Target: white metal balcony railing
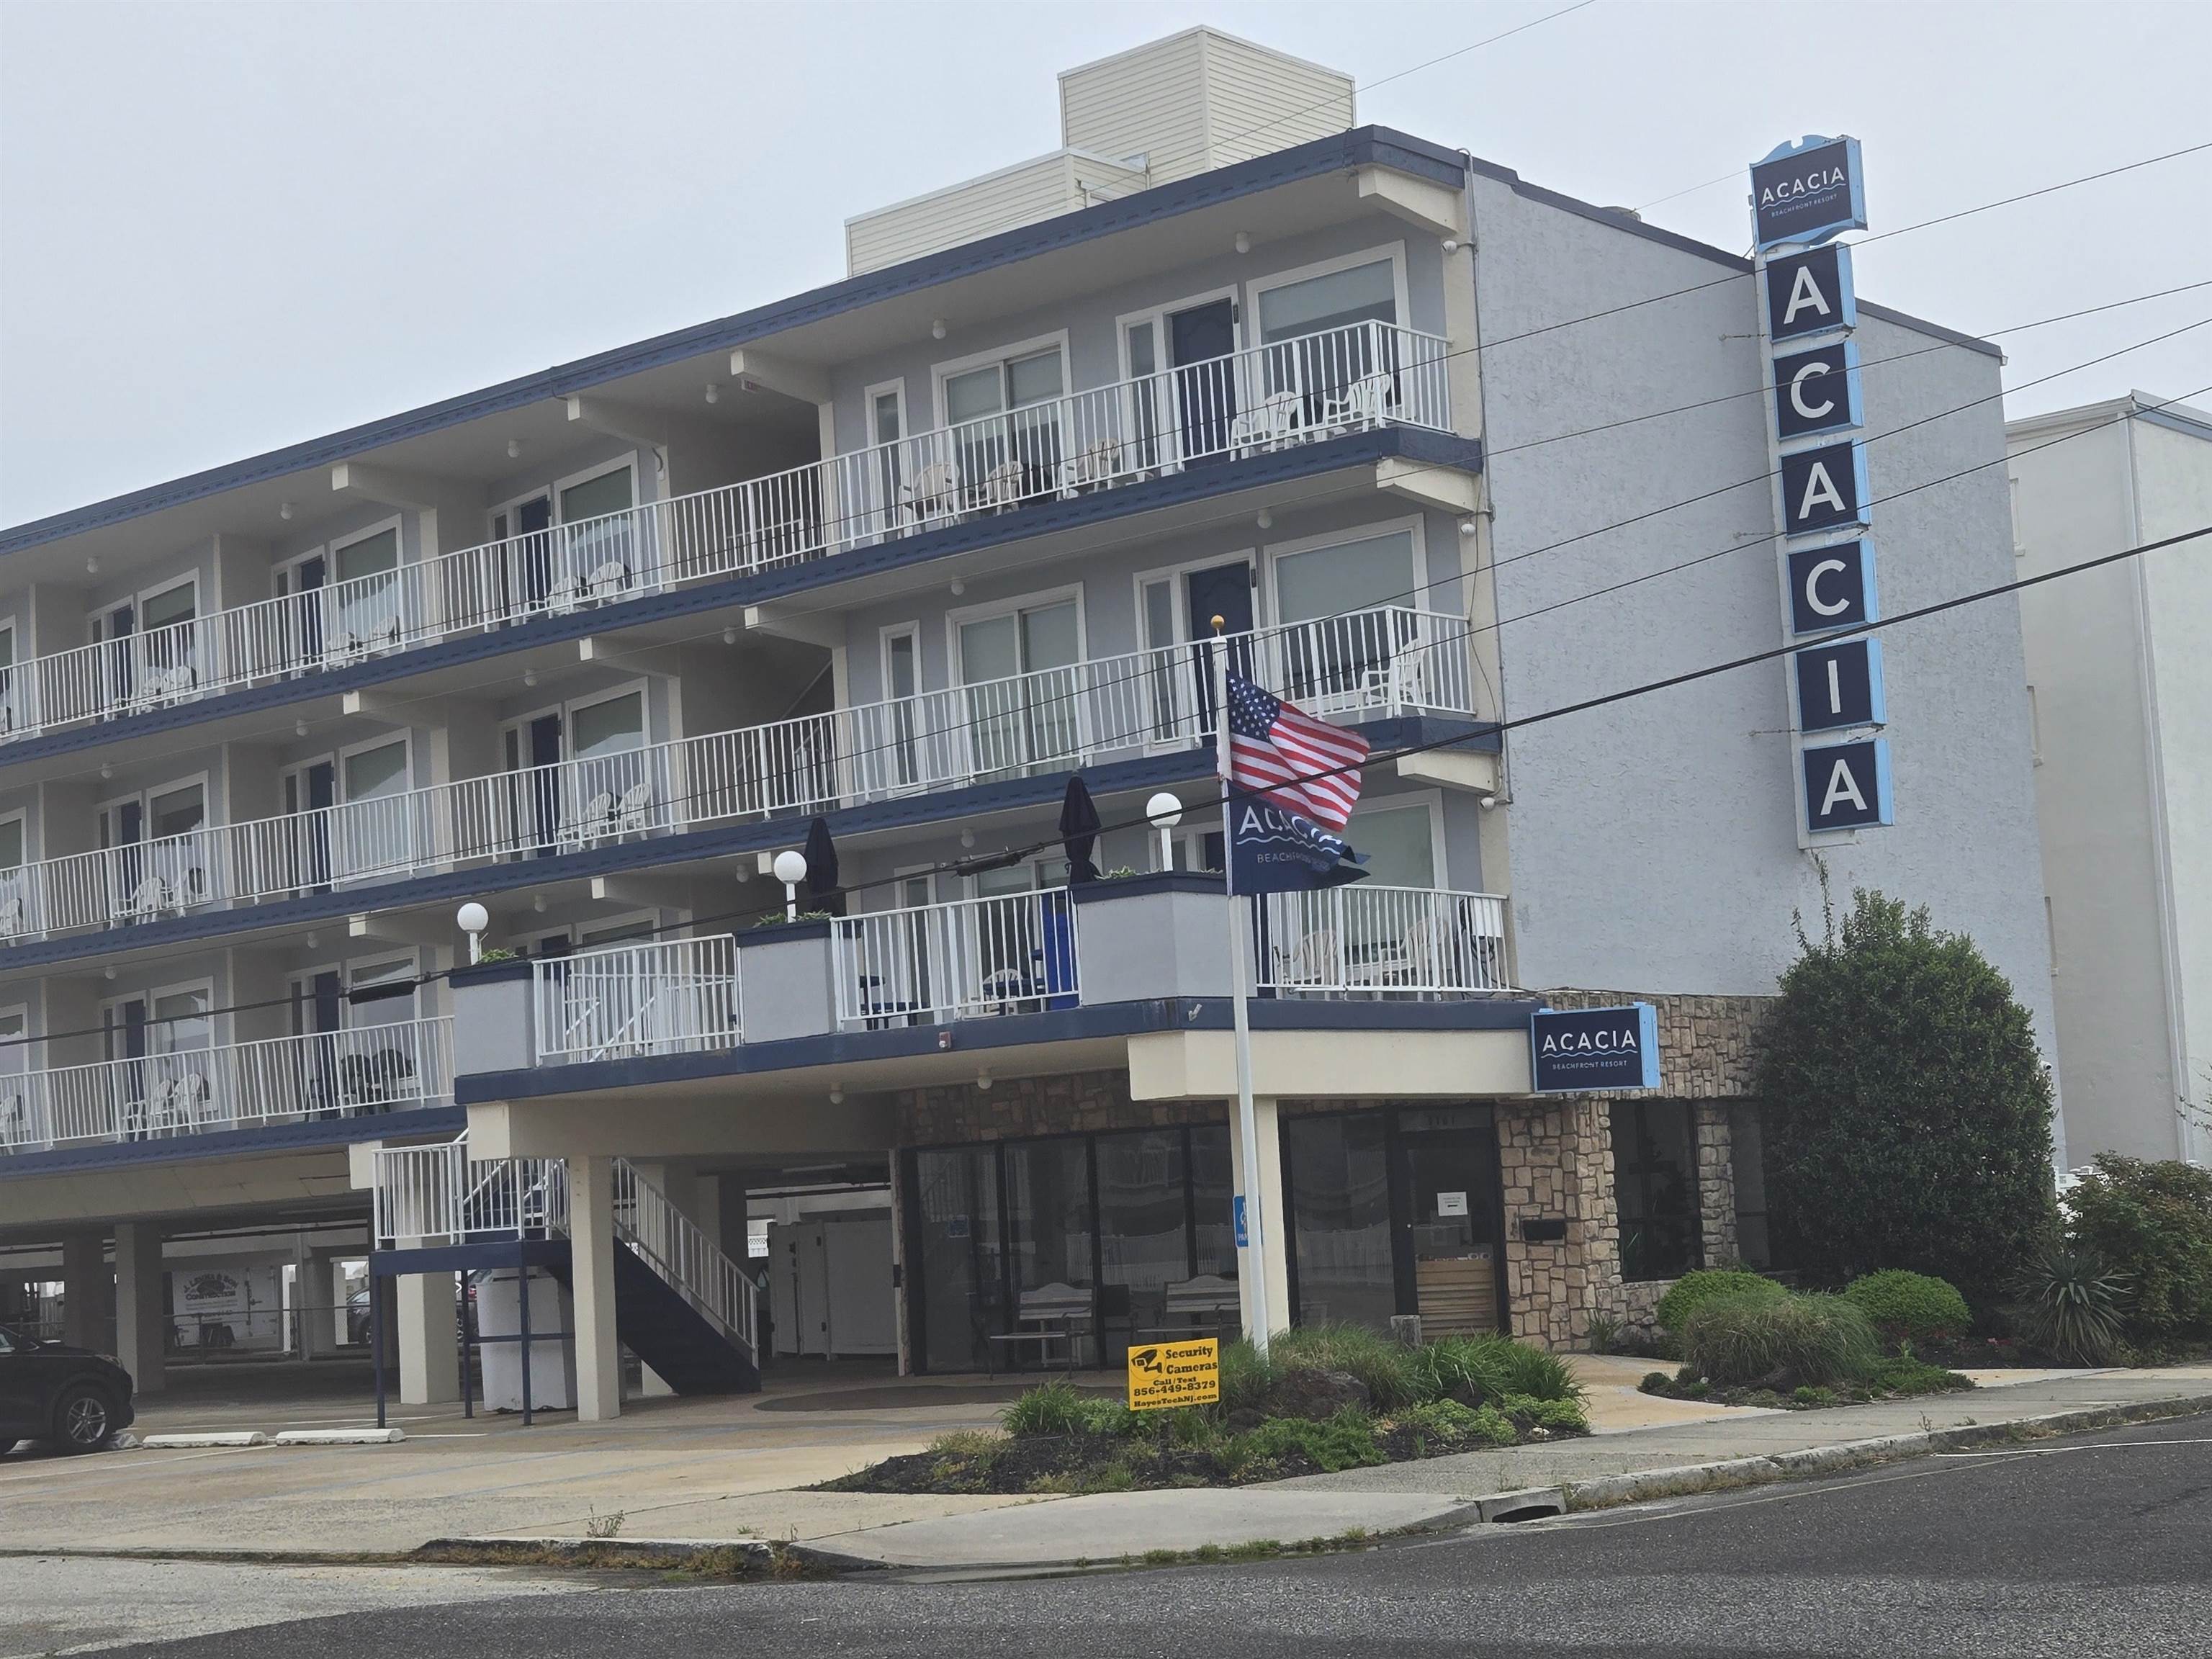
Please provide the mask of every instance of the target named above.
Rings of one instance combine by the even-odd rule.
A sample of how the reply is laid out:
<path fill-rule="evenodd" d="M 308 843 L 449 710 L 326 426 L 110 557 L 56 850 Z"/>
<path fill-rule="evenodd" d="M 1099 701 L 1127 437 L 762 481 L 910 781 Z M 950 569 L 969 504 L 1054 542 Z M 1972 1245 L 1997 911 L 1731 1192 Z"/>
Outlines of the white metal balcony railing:
<path fill-rule="evenodd" d="M 1281 995 L 1343 995 L 1390 993 L 1453 996 L 1510 989 L 1506 955 L 1505 901 L 1499 896 L 1358 883 L 1316 891 L 1266 895 L 1258 915 L 1257 985 Z"/>
<path fill-rule="evenodd" d="M 698 938 L 615 945 L 534 963 L 535 1024 L 538 1060 L 585 1061 L 733 1046 L 742 1040 L 734 936 L 725 933 Z"/>
<path fill-rule="evenodd" d="M 831 924 L 838 1024 L 848 1029 L 867 1029 L 1074 1006 L 1079 1000 L 1075 910 L 1066 887 L 968 899 L 859 915 Z"/>
<path fill-rule="evenodd" d="M 0 1076 L 0 1150 L 11 1152 L 201 1134 L 321 1119 L 409 1109 L 452 1097 L 452 1020 L 441 1017 L 177 1051 Z"/>
<path fill-rule="evenodd" d="M 37 861 L 0 873 L 0 944 L 149 920 L 222 902 L 252 903 L 469 865 L 530 857 L 744 819 L 805 813 L 1099 761 L 1211 744 L 1213 732 L 1212 641 L 1187 643 L 585 758 Z M 1476 717 L 1469 623 L 1444 613 L 1387 606 L 1229 637 L 1224 643 L 1240 673 L 1311 710 L 1344 721 L 1410 713 Z"/>
<path fill-rule="evenodd" d="M 374 1155 L 373 1223 L 378 1248 L 424 1248 L 501 1239 L 567 1237 L 569 1223 L 569 1192 L 565 1163 L 559 1158 L 471 1160 L 466 1132 L 452 1142 L 377 1150 Z"/>
<path fill-rule="evenodd" d="M 1179 471 L 1193 464 L 1259 453 L 1395 423 L 1449 432 L 1449 343 L 1440 337 L 1370 320 L 1289 339 L 1026 406 L 749 480 L 514 537 L 125 636 L 32 659 L 0 671 L 0 740 L 164 707 L 202 695 L 349 665 L 374 655 L 678 586 L 812 559 L 1046 499 L 1069 498 Z"/>
<path fill-rule="evenodd" d="M 374 1156 L 373 1227 L 377 1249 L 434 1248 L 505 1239 L 570 1237 L 572 1194 L 568 1167 L 560 1158 L 471 1160 L 465 1133 L 450 1143 L 378 1150 Z M 757 1293 L 750 1276 L 623 1158 L 611 1159 L 611 1205 L 616 1239 L 734 1345 L 756 1355 Z"/>

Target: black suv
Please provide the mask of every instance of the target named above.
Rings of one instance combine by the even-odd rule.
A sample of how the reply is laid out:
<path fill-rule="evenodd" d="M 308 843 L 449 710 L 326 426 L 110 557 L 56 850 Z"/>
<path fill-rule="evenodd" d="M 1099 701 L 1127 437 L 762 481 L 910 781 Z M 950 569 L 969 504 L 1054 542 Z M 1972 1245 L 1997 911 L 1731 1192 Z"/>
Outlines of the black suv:
<path fill-rule="evenodd" d="M 126 1370 L 106 1357 L 62 1344 L 34 1342 L 6 1328 L 0 1328 L 0 1455 L 10 1451 L 19 1439 L 41 1439 L 66 1454 L 104 1449 L 116 1432 L 133 1421 L 133 1380 Z"/>

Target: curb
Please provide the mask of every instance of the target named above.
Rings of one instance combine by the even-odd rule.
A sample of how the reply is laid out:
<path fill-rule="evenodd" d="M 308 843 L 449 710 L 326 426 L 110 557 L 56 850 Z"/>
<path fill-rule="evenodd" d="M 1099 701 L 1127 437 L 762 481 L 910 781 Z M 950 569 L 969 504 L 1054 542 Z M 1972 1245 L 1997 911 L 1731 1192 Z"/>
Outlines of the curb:
<path fill-rule="evenodd" d="M 147 1435 L 137 1439 L 138 1447 L 149 1449 L 187 1449 L 246 1448 L 264 1446 L 270 1443 L 270 1437 L 260 1431 L 245 1431 L 197 1432 Z"/>
<path fill-rule="evenodd" d="M 403 1443 L 406 1437 L 403 1430 L 392 1427 L 382 1429 L 288 1430 L 273 1436 L 270 1443 L 280 1446 L 334 1446 L 391 1444 Z"/>
<path fill-rule="evenodd" d="M 446 1565 L 533 1565 L 578 1567 L 666 1569 L 708 1565 L 740 1565 L 752 1572 L 773 1576 L 843 1574 L 884 1571 L 886 1563 L 800 1542 L 741 1539 L 725 1540 L 455 1536 L 431 1540 L 405 1553 L 409 1560 Z"/>
<path fill-rule="evenodd" d="M 1563 1486 L 1564 1510 L 1570 1513 L 1688 1495 L 1731 1490 L 1905 1461 L 1949 1450 L 2109 1428 L 2212 1412 L 2212 1394 L 2102 1407 L 1842 1443 L 1765 1455 L 1644 1471 L 1568 1483 Z M 1475 1501 L 1487 1521 L 1489 1506 L 1525 1494 L 1500 1494 Z"/>

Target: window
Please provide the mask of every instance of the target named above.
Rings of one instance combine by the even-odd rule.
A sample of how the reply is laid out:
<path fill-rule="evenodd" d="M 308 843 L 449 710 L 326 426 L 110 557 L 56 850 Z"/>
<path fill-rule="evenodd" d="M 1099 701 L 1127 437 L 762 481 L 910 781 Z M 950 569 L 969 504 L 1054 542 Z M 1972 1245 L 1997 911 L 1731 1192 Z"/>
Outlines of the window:
<path fill-rule="evenodd" d="M 572 708 L 569 726 L 572 759 L 588 760 L 639 749 L 645 744 L 643 692 L 633 691 Z"/>
<path fill-rule="evenodd" d="M 1297 1322 L 1309 1325 L 1332 1322 L 1358 1323 L 1382 1330 L 1398 1310 L 1393 1249 L 1388 1154 L 1383 1113 L 1370 1113 L 1290 1119 L 1280 1124 L 1289 1192 L 1286 1195 L 1297 1264 Z"/>
<path fill-rule="evenodd" d="M 1624 1278 L 1632 1282 L 1675 1278 L 1697 1265 L 1699 1244 L 1695 1149 L 1690 1105 L 1680 1101 L 1616 1102 L 1612 1107 L 1611 1133 Z"/>
<path fill-rule="evenodd" d="M 416 964 L 410 957 L 354 967 L 349 973 L 349 1025 L 371 1026 L 400 1023 L 411 1018 L 414 1015 Z"/>
<path fill-rule="evenodd" d="M 917 711 L 912 701 L 919 695 L 919 629 L 909 626 L 884 634 L 884 696 L 895 704 L 889 715 L 890 769 L 895 786 L 908 788 L 921 781 L 920 754 L 917 744 Z"/>
<path fill-rule="evenodd" d="M 193 621 L 197 609 L 197 582 L 188 580 L 145 599 L 141 610 L 142 626 L 148 632 L 183 624 Z"/>
<path fill-rule="evenodd" d="M 624 512 L 632 506 L 631 470 L 627 465 L 579 483 L 563 487 L 560 492 L 561 518 L 564 525 Z"/>
<path fill-rule="evenodd" d="M 345 799 L 352 803 L 405 793 L 409 784 L 409 746 L 406 739 L 402 738 L 380 746 L 348 754 L 343 762 Z"/>
<path fill-rule="evenodd" d="M 399 533 L 396 526 L 337 548 L 335 554 L 336 574 L 339 581 L 349 581 L 387 573 L 396 569 L 399 562 Z"/>
<path fill-rule="evenodd" d="M 1067 758 L 1076 751 L 1081 628 L 1077 603 L 1072 597 L 957 623 L 961 685 L 965 686 L 972 768 L 981 773 L 996 773 Z"/>
<path fill-rule="evenodd" d="M 12 872 L 20 868 L 24 860 L 25 821 L 21 814 L 0 820 L 0 872 Z"/>
<path fill-rule="evenodd" d="M 207 1048 L 211 1040 L 211 993 L 203 986 L 156 994 L 152 1004 L 153 1022 L 150 1051 L 158 1055 Z"/>
<path fill-rule="evenodd" d="M 1407 806 L 1384 807 L 1378 805 L 1355 812 L 1346 834 L 1354 848 L 1367 858 L 1368 881 L 1362 885 L 1433 889 L 1437 884 L 1431 812 L 1426 802 Z"/>
<path fill-rule="evenodd" d="M 1732 1174 L 1735 1198 L 1738 1249 L 1744 1264 L 1764 1271 L 1777 1266 L 1771 1238 L 1765 1170 L 1763 1118 L 1756 1103 L 1736 1102 L 1729 1105 Z"/>
<path fill-rule="evenodd" d="M 1060 453 L 1057 402 L 1065 389 L 1060 345 L 1055 344 L 944 374 L 940 386 L 946 424 L 956 430 L 956 459 L 968 497 L 979 504 L 1006 507 L 1056 486 Z"/>
<path fill-rule="evenodd" d="M 1261 289 L 1257 297 L 1261 342 L 1267 343 L 1370 320 L 1394 324 L 1397 321 L 1395 262 L 1388 257 L 1368 263 Z"/>
<path fill-rule="evenodd" d="M 1277 554 L 1273 566 L 1287 695 L 1295 702 L 1328 708 L 1391 701 L 1395 680 L 1420 661 L 1416 650 L 1402 671 L 1394 670 L 1401 653 L 1417 645 L 1417 620 L 1410 609 L 1420 598 L 1422 561 L 1414 531 L 1410 527 L 1364 538 Z"/>
<path fill-rule="evenodd" d="M 945 377 L 944 386 L 947 422 L 954 425 L 1055 399 L 1063 394 L 1060 349 L 1055 346 Z"/>

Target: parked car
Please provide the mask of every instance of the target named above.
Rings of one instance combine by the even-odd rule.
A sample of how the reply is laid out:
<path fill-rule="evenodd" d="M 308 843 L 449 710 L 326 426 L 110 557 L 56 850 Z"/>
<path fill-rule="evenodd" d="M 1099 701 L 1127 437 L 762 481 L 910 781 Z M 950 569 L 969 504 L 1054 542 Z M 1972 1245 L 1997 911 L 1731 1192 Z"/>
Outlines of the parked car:
<path fill-rule="evenodd" d="M 130 1374 L 111 1358 L 58 1342 L 36 1342 L 7 1328 L 0 1328 L 0 1455 L 12 1449 L 20 1439 L 39 1439 L 64 1454 L 103 1450 L 118 1431 L 133 1421 L 133 1381 Z"/>

